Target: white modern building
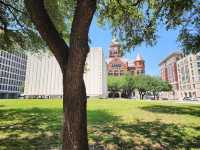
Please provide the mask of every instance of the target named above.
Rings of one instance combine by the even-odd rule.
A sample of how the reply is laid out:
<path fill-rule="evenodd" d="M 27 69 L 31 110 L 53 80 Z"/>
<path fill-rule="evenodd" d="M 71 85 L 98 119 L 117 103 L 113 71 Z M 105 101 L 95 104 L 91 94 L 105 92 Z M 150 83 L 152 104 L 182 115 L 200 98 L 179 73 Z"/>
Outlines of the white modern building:
<path fill-rule="evenodd" d="M 30 55 L 28 56 L 27 67 L 25 84 L 24 95 L 26 97 L 62 97 L 63 93 L 62 78 L 62 73 L 60 68 L 55 58 L 52 54 L 47 54 L 47 53 L 43 55 Z M 87 96 L 107 97 L 107 69 L 103 54 L 103 52 L 102 48 L 92 48 L 89 53 L 87 57 L 84 76 L 84 79 L 86 87 Z"/>
<path fill-rule="evenodd" d="M 25 77 L 26 69 L 27 57 L 25 54 L 14 52 L 8 52 L 0 50 L 0 98 L 16 98 L 23 92 L 24 88 Z"/>
<path fill-rule="evenodd" d="M 180 98 L 187 97 L 200 97 L 200 53 L 196 53 L 198 54 L 192 54 L 188 55 L 177 62 L 178 77 L 179 81 L 179 92 Z"/>

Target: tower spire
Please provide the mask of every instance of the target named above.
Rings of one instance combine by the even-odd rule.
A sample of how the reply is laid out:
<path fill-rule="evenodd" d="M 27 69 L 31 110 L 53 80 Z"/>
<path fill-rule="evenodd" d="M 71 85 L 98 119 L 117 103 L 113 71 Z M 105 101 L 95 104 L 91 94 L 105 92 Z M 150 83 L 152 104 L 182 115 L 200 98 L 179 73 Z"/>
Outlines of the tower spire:
<path fill-rule="evenodd" d="M 117 41 L 117 39 L 114 35 L 112 38 L 112 44 L 119 44 Z"/>
<path fill-rule="evenodd" d="M 136 59 L 134 60 L 139 61 L 143 60 L 142 55 L 141 57 L 140 53 L 137 53 Z"/>
<path fill-rule="evenodd" d="M 119 53 L 120 49 L 120 45 L 117 41 L 116 38 L 113 38 L 111 42 L 111 44 L 109 50 L 109 57 L 118 57 L 121 55 Z"/>

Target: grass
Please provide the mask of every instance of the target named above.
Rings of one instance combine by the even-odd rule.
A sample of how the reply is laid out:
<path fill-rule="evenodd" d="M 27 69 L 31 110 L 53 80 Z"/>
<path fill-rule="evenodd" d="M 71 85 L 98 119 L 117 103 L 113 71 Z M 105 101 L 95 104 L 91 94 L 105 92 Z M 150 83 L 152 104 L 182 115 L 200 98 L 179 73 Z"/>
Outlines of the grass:
<path fill-rule="evenodd" d="M 167 102 L 156 101 L 152 102 L 146 101 L 110 100 L 89 100 L 88 105 L 88 133 L 90 146 L 94 149 L 126 150 L 137 149 L 156 150 L 167 149 L 171 150 L 176 149 L 200 149 L 200 105 L 186 104 L 175 103 L 171 101 Z M 39 150 L 60 149 L 61 141 L 60 135 L 61 131 L 62 109 L 62 100 L 0 100 L 0 150 Z"/>

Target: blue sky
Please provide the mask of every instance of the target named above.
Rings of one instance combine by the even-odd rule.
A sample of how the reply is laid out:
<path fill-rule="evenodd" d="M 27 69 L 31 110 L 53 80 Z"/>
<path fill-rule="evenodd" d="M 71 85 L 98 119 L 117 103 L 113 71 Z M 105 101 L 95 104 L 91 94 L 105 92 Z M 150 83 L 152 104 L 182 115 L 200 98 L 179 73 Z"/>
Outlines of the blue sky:
<path fill-rule="evenodd" d="M 146 74 L 155 75 L 160 75 L 160 71 L 158 65 L 161 60 L 171 53 L 178 50 L 179 48 L 178 44 L 176 41 L 177 36 L 179 31 L 175 30 L 166 31 L 164 27 L 163 26 L 159 26 L 158 30 L 158 34 L 159 38 L 158 37 L 157 44 L 153 47 L 149 47 L 151 46 L 146 47 L 144 43 L 142 46 L 140 46 L 136 47 L 136 49 L 130 53 L 126 53 L 125 57 L 131 60 L 134 60 L 138 52 L 142 55 L 145 60 L 146 68 Z M 104 27 L 102 28 L 98 27 L 94 19 L 90 28 L 90 37 L 92 42 L 91 43 L 91 47 L 102 47 L 103 49 L 105 58 L 108 58 L 108 50 L 112 39 L 112 35 L 108 27 Z"/>

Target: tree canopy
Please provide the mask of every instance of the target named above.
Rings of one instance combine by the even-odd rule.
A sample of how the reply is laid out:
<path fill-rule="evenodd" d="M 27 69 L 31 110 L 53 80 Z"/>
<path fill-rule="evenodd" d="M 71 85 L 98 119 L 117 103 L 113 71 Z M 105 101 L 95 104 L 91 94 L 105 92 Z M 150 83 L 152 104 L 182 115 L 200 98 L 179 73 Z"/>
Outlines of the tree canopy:
<path fill-rule="evenodd" d="M 161 80 L 160 77 L 155 76 L 151 76 L 150 78 L 149 76 L 149 80 L 148 84 L 150 93 L 151 91 L 154 97 L 155 100 L 157 96 L 157 99 L 159 99 L 159 93 L 162 92 L 171 91 L 172 89 L 172 87 L 169 83 L 169 82 Z"/>
<path fill-rule="evenodd" d="M 166 25 L 166 29 L 173 29 L 179 27 L 181 30 L 177 40 L 179 41 L 183 51 L 187 53 L 191 52 L 195 53 L 199 51 L 200 40 L 199 33 L 200 29 L 199 25 L 200 19 L 200 0 L 136 0 L 132 1 L 126 0 L 102 0 L 97 2 L 96 16 L 99 24 L 101 26 L 108 24 L 113 33 L 122 44 L 124 50 L 130 50 L 143 42 L 149 45 L 153 45 L 156 43 L 157 35 L 157 26 L 160 24 Z M 0 48 L 4 50 L 20 49 L 36 51 L 45 47 L 46 45 L 40 37 L 35 27 L 32 23 L 24 5 L 24 0 L 0 0 Z M 68 0 L 60 0 L 54 1 L 44 0 L 45 7 L 52 21 L 62 38 L 64 38 L 67 43 L 69 43 L 69 39 L 74 12 L 76 4 L 76 1 Z"/>
<path fill-rule="evenodd" d="M 169 83 L 169 82 L 161 80 L 160 77 L 154 76 L 145 75 L 135 76 L 131 75 L 127 74 L 129 75 L 119 76 L 108 76 L 108 89 L 109 91 L 114 93 L 117 92 L 121 92 L 122 94 L 122 96 L 127 97 L 127 98 L 131 96 L 131 92 L 132 94 L 136 89 L 139 93 L 140 97 L 140 99 L 143 99 L 145 95 L 149 92 L 154 96 L 154 99 L 158 98 L 160 92 L 170 91 L 172 90 L 172 86 Z"/>
<path fill-rule="evenodd" d="M 120 77 L 110 76 L 109 75 L 107 80 L 108 80 L 107 84 L 108 82 L 108 90 L 113 92 L 120 91 L 121 88 L 123 83 L 120 81 L 122 81 Z"/>
<path fill-rule="evenodd" d="M 120 92 L 122 93 L 122 96 L 127 98 L 130 97 L 132 92 L 134 91 L 135 87 L 135 83 L 134 76 L 133 76 L 129 74 L 125 74 L 127 75 L 119 76 L 108 76 L 108 83 L 107 81 L 108 85 L 108 89 L 111 93 Z"/>
<path fill-rule="evenodd" d="M 30 17 L 24 4 L 24 0 L 0 0 L 0 49 L 9 51 L 12 50 L 20 50 L 37 52 L 43 50 L 45 50 L 47 46 L 39 34 L 37 30 L 33 24 Z M 74 8 L 74 1 L 58 0 L 54 1 L 44 0 L 44 4 L 47 11 L 54 25 L 61 37 L 68 41 Z"/>

